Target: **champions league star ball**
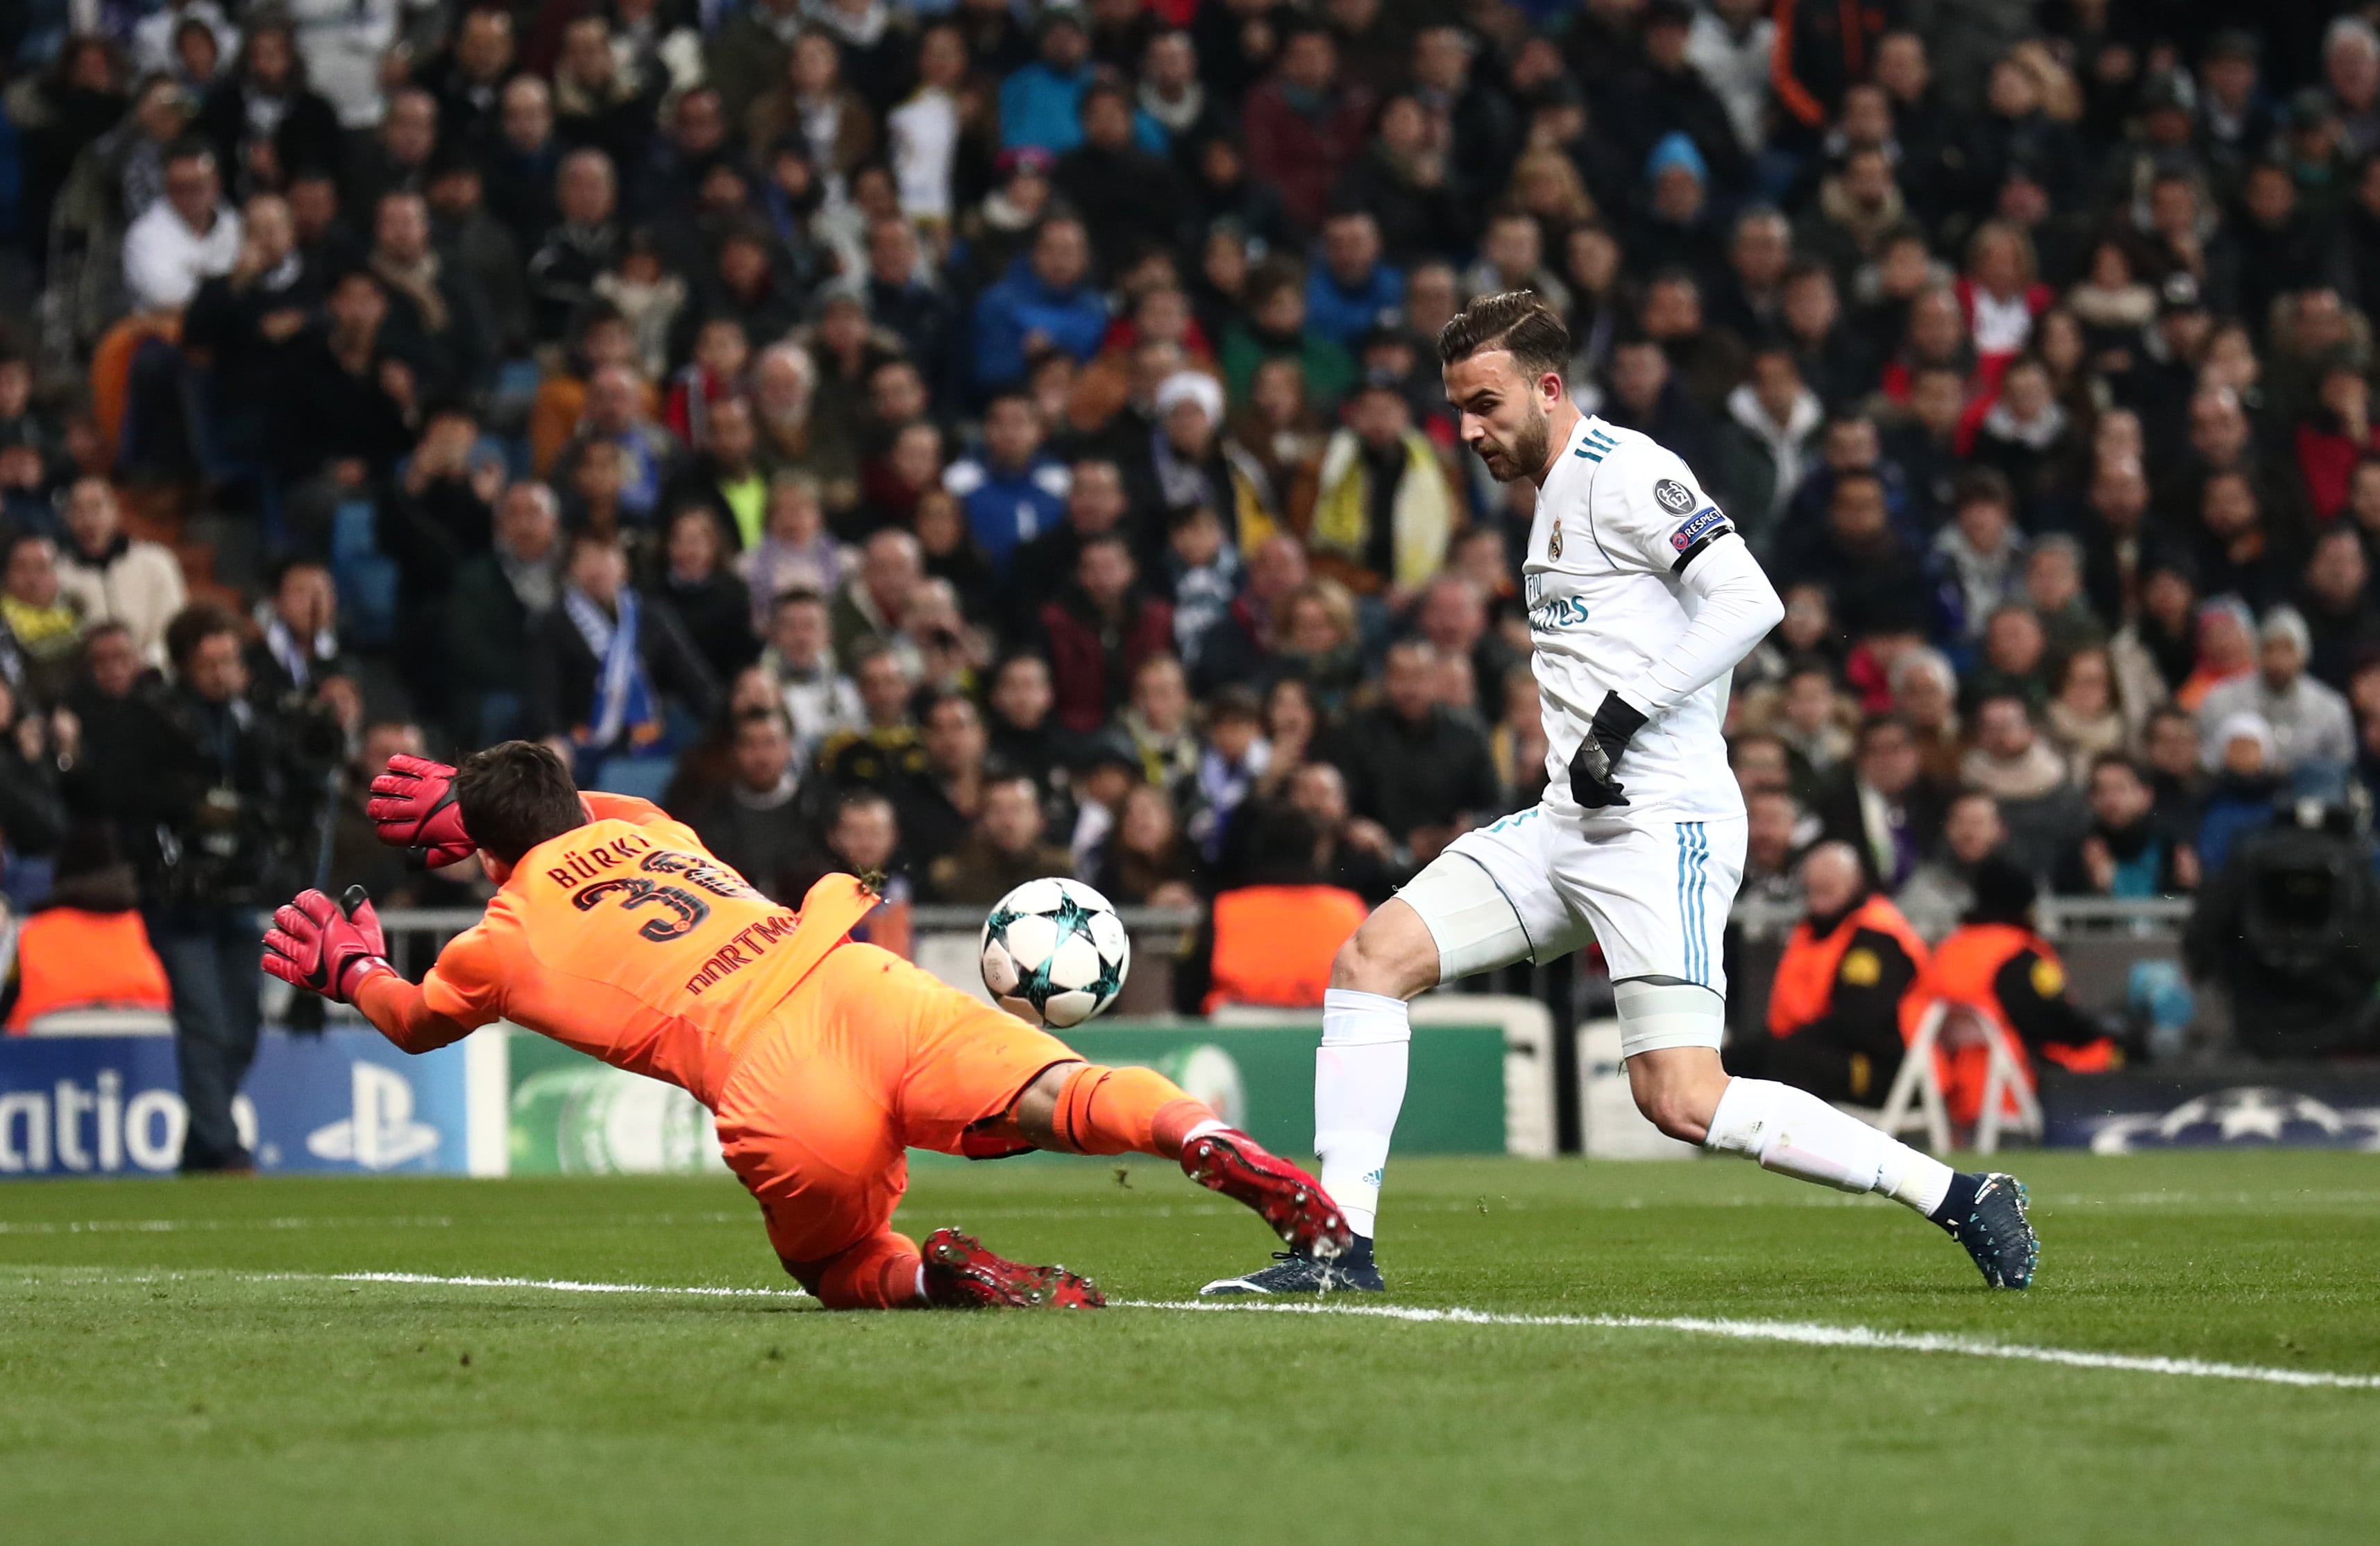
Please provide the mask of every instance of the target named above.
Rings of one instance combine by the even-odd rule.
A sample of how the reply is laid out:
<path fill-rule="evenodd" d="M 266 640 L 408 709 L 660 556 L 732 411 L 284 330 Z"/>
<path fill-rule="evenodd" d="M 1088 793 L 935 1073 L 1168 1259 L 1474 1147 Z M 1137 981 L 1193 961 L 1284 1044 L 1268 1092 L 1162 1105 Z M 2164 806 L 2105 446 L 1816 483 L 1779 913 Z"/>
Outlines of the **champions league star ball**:
<path fill-rule="evenodd" d="M 1002 1007 L 1027 1021 L 1059 1029 L 1079 1025 L 1108 1008 L 1119 994 L 1129 967 L 1130 950 L 1125 929 L 1111 904 L 1094 888 L 1072 879 L 1052 877 L 1026 882 L 1000 900 L 989 913 L 980 940 L 982 980 Z"/>

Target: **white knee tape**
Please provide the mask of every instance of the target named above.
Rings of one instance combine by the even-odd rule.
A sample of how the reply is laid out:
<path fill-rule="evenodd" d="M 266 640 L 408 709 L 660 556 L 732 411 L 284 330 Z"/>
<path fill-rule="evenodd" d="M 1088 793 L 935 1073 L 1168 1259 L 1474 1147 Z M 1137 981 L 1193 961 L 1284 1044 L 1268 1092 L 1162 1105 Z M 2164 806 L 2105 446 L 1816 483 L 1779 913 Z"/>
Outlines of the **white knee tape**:
<path fill-rule="evenodd" d="M 1457 852 L 1442 853 L 1396 894 L 1414 909 L 1430 933 L 1439 953 L 1439 980 L 1443 983 L 1532 958 L 1533 946 L 1514 907 L 1481 863 Z"/>
<path fill-rule="evenodd" d="M 1666 984 L 1632 981 L 1613 984 L 1622 1038 L 1622 1059 L 1643 1053 L 1676 1047 L 1721 1048 L 1724 1032 L 1724 1000 L 1710 989 L 1691 984 Z"/>

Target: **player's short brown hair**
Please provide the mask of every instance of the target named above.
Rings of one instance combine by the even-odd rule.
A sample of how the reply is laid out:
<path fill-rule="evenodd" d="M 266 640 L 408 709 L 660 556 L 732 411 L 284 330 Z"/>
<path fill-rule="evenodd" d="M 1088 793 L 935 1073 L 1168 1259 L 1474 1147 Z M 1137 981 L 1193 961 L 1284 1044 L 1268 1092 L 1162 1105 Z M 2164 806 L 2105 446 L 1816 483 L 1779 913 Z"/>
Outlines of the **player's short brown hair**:
<path fill-rule="evenodd" d="M 1558 313 L 1539 295 L 1525 290 L 1500 292 L 1476 298 L 1445 325 L 1438 339 L 1438 350 L 1442 367 L 1461 362 L 1480 352 L 1500 349 L 1510 352 L 1516 365 L 1532 379 L 1548 372 L 1563 374 L 1572 355 L 1571 334 Z"/>
<path fill-rule="evenodd" d="M 523 855 L 543 841 L 586 824 L 587 815 L 569 769 L 556 754 L 541 743 L 516 739 L 475 753 L 462 762 L 453 785 L 467 833 L 476 846 L 507 864 L 516 864 Z"/>

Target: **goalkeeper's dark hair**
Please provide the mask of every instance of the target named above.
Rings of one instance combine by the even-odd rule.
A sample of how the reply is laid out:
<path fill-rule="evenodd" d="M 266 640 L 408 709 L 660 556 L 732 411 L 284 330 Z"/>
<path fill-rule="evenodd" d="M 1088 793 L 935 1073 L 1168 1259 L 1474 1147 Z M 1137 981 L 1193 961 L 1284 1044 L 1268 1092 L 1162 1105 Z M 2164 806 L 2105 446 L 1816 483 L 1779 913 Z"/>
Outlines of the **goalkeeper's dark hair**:
<path fill-rule="evenodd" d="M 1532 380 L 1548 372 L 1561 374 L 1567 370 L 1572 351 L 1570 332 L 1556 310 L 1535 292 L 1516 289 L 1478 297 L 1445 324 L 1438 338 L 1438 351 L 1442 367 L 1454 365 L 1482 352 L 1502 349 L 1510 353 L 1520 370 Z"/>
<path fill-rule="evenodd" d="M 453 785 L 467 832 L 475 845 L 509 865 L 543 841 L 587 824 L 588 817 L 568 767 L 553 751 L 540 743 L 514 740 L 474 753 L 461 763 Z"/>

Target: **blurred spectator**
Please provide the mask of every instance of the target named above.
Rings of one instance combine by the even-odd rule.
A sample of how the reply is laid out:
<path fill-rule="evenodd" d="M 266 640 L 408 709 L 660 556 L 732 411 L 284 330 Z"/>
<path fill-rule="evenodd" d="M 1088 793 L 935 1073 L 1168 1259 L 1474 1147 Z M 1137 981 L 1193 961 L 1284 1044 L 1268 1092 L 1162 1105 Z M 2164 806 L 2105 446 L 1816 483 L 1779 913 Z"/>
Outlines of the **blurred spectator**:
<path fill-rule="evenodd" d="M 59 853 L 51 888 L 19 925 L 15 938 L 13 980 L 7 984 L 6 1033 L 26 1034 L 46 1015 L 80 1009 L 141 1009 L 163 1013 L 171 1008 L 171 992 L 164 967 L 151 943 L 140 909 L 139 890 L 133 868 L 119 856 L 105 827 L 82 827 L 70 835 Z"/>
<path fill-rule="evenodd" d="M 831 615 L 832 650 L 838 658 L 852 658 L 864 646 L 891 647 L 914 591 L 923 578 L 921 554 L 916 537 L 896 529 L 885 529 L 868 538 L 856 569 L 848 574 L 834 599 Z"/>
<path fill-rule="evenodd" d="M 2055 693 L 2044 710 L 2043 724 L 2054 744 L 2065 755 L 2077 782 L 2087 782 L 2088 772 L 2100 757 L 2123 751 L 2135 740 L 2135 731 L 2127 715 L 2118 707 L 2113 671 L 2106 650 L 2083 649 L 2067 658 Z"/>
<path fill-rule="evenodd" d="M 795 589 L 780 594 L 771 614 L 761 663 L 776 685 L 789 720 L 795 764 L 808 767 L 824 740 L 835 733 L 858 728 L 865 716 L 856 685 L 840 672 L 831 646 L 828 608 L 823 598 L 815 591 Z"/>
<path fill-rule="evenodd" d="M 2196 828 L 2196 847 L 2207 873 L 2219 873 L 2227 863 L 2235 841 L 2245 833 L 2263 827 L 2270 821 L 2276 800 L 2286 786 L 2276 769 L 2276 740 L 2271 726 L 2252 710 L 2240 710 L 2214 727 L 2208 781 L 2201 801 Z"/>
<path fill-rule="evenodd" d="M 1200 745 L 1190 723 L 1194 704 L 1181 662 L 1172 656 L 1160 653 L 1148 656 L 1133 673 L 1130 702 L 1118 719 L 1141 759 L 1143 778 L 1151 785 L 1169 791 L 1196 772 Z"/>
<path fill-rule="evenodd" d="M 1927 1006 L 1917 986 L 1931 956 L 1924 942 L 1887 895 L 1874 889 L 1870 871 L 1847 843 L 1823 842 L 1801 863 L 1805 912 L 1780 954 L 1763 1034 L 1741 1039 L 1729 1052 L 1727 1066 L 1742 1074 L 1776 1078 L 1828 1100 L 1880 1105 L 1899 1072 L 1904 1047 Z"/>
<path fill-rule="evenodd" d="M 2196 855 L 2156 820 L 2153 792 L 2139 766 L 2119 752 L 2101 754 L 2091 764 L 2087 784 L 2092 818 L 2090 828 L 2076 845 L 2061 857 L 2051 876 L 2051 889 L 2062 894 L 2128 898 L 2170 896 L 2193 888 L 2199 876 Z"/>
<path fill-rule="evenodd" d="M 59 556 L 60 591 L 75 604 L 86 627 L 106 622 L 124 623 L 145 659 L 154 666 L 164 664 L 164 630 L 188 598 L 181 568 L 171 550 L 161 544 L 133 538 L 122 530 L 121 513 L 114 489 L 102 477 L 79 478 L 67 492 L 63 514 L 68 540 Z"/>
<path fill-rule="evenodd" d="M 1074 586 L 1041 610 L 1041 628 L 1050 651 L 1058 718 L 1070 731 L 1094 731 L 1123 706 L 1131 679 L 1146 660 L 1169 649 L 1172 638 L 1172 613 L 1164 602 L 1148 600 L 1135 593 L 1135 566 L 1123 537 L 1111 534 L 1086 539 L 1079 546 Z"/>
<path fill-rule="evenodd" d="M 860 723 L 827 735 L 816 757 L 823 791 L 840 794 L 865 788 L 896 797 L 929 768 L 929 757 L 910 712 L 912 681 L 900 661 L 888 648 L 865 651 L 852 660 L 850 671 L 863 717 Z"/>
<path fill-rule="evenodd" d="M 943 487 L 960 501 L 971 536 L 989 558 L 997 575 L 1006 576 L 1018 548 L 1058 525 L 1065 512 L 1069 477 L 1066 467 L 1042 452 L 1043 430 L 1029 396 L 1010 391 L 995 396 L 986 409 L 983 445 L 978 453 L 953 461 L 944 474 Z"/>
<path fill-rule="evenodd" d="M 1091 357 L 1108 326 L 1107 309 L 1098 292 L 1087 284 L 1091 253 L 1083 224 L 1062 214 L 1040 223 L 1027 255 L 1019 257 L 1000 282 L 984 290 L 975 312 L 975 376 L 978 388 L 986 392 L 1021 384 L 1033 355 L 1047 349 L 1062 350 L 1078 360 Z"/>
<path fill-rule="evenodd" d="M 983 790 L 981 812 L 969 836 L 951 852 L 929 865 L 929 887 L 937 901 L 988 906 L 1027 879 L 1071 873 L 1072 862 L 1066 849 L 1045 843 L 1046 820 L 1035 784 L 1027 776 L 1013 775 L 991 779 Z"/>
<path fill-rule="evenodd" d="M 913 864 L 929 864 L 954 850 L 963 841 L 982 810 L 984 790 L 992 774 L 987 761 L 989 743 L 980 713 L 972 700 L 955 693 L 931 697 L 921 715 L 921 740 L 926 757 L 921 776 L 912 780 L 900 798 L 905 847 Z"/>
<path fill-rule="evenodd" d="M 2258 669 L 2211 688 L 2198 706 L 2199 722 L 2206 733 L 2203 755 L 2210 768 L 2225 764 L 2227 728 L 2240 715 L 2252 715 L 2265 726 L 2271 741 L 2266 749 L 2267 771 L 2320 784 L 2342 779 L 2357 755 L 2355 730 L 2346 700 L 2335 690 L 2305 674 L 2311 642 L 2305 622 L 2292 609 L 2278 607 L 2268 612 L 2258 632 Z"/>
<path fill-rule="evenodd" d="M 62 587 L 55 544 L 47 537 L 18 532 L 6 544 L 5 569 L 0 569 L 0 618 L 14 669 L 7 673 L 34 704 L 46 707 L 62 696 L 84 635 L 82 613 Z"/>
<path fill-rule="evenodd" d="M 783 715 L 767 711 L 739 716 L 735 724 L 732 749 L 732 779 L 727 789 L 690 822 L 705 847 L 772 898 L 789 904 L 799 902 L 799 893 L 789 891 L 785 880 L 808 861 L 809 829 L 795 801 L 798 780 L 793 756 L 794 745 Z"/>
<path fill-rule="evenodd" d="M 719 688 L 707 666 L 670 608 L 642 604 L 628 584 L 628 563 L 616 537 L 588 530 L 572 537 L 566 571 L 554 605 L 532 623 L 521 733 L 564 743 L 588 776 L 606 756 L 660 755 L 674 740 L 672 710 L 696 723 L 707 716 Z"/>
<path fill-rule="evenodd" d="M 1962 783 L 1994 796 L 2011 833 L 2007 856 L 2029 875 L 2043 874 L 2082 824 L 2082 802 L 2067 778 L 2066 765 L 2038 731 L 2031 711 L 2021 697 L 2004 694 L 1985 699 L 1976 709 L 1974 744 L 1961 764 Z"/>
<path fill-rule="evenodd" d="M 1942 819 L 1942 793 L 1925 780 L 1922 760 L 1911 728 L 1894 717 L 1870 719 L 1860 730 L 1851 779 L 1837 785 L 1816 808 L 1826 838 L 1850 847 L 1875 887 L 1890 895 L 1907 883 L 1939 835 Z"/>
<path fill-rule="evenodd" d="M 2055 949 L 2034 930 L 2033 913 L 2037 887 L 2025 870 L 1992 858 L 1976 867 L 1973 903 L 1956 929 L 1937 946 L 1920 979 L 1920 996 L 1950 1006 L 1944 1025 L 1944 1097 L 1952 1121 L 1964 1125 L 1977 1119 L 1988 1077 L 1985 1037 L 1998 1037 L 2029 1080 L 2034 1054 L 2073 1072 L 2101 1071 L 2119 1066 L 2120 1056 L 2101 1027 L 2070 1000 L 2067 972 Z"/>
<path fill-rule="evenodd" d="M 1894 899 L 1904 913 L 1926 938 L 1937 939 L 1947 935 L 1973 904 L 1976 867 L 2000 851 L 2009 835 L 1996 799 L 1979 791 L 1966 791 L 1954 796 L 1949 805 L 1939 844 L 1902 886 Z"/>
<path fill-rule="evenodd" d="M 2317 540 L 2299 594 L 2298 610 L 2307 624 L 2310 649 L 2307 670 L 2314 679 L 2343 692 L 2354 668 L 2362 660 L 2380 656 L 2380 604 L 2369 592 L 2370 566 L 2361 542 L 2351 530 L 2335 526 Z"/>
<path fill-rule="evenodd" d="M 1500 792 L 1490 749 L 1476 723 L 1430 701 L 1435 649 L 1419 640 L 1391 645 L 1384 668 L 1381 703 L 1350 717 L 1332 755 L 1347 779 L 1352 810 L 1381 824 L 1400 847 L 1425 864 L 1454 837 L 1497 809 Z"/>
<path fill-rule="evenodd" d="M 1430 441 L 1412 426 L 1409 405 L 1399 381 L 1377 374 L 1368 377 L 1346 406 L 1347 428 L 1334 434 L 1325 450 L 1308 539 L 1328 574 L 1363 594 L 1387 589 L 1401 598 L 1424 583 L 1443 565 L 1460 514 L 1453 487 Z"/>
<path fill-rule="evenodd" d="M 143 822 L 163 823 L 173 840 L 156 846 L 143 887 L 146 927 L 172 984 L 179 1085 L 189 1114 L 180 1166 L 186 1170 L 247 1169 L 252 1163 L 233 1121 L 232 1104 L 255 1053 L 261 1009 L 256 958 L 260 909 L 288 895 L 298 844 L 313 834 L 346 743 L 321 718 L 259 707 L 252 699 L 236 617 L 203 603 L 186 610 L 169 627 L 167 644 L 177 685 L 170 697 L 143 704 L 164 722 L 135 733 L 163 755 L 143 769 L 144 789 L 119 789 L 123 803 L 104 812 L 128 834 Z"/>
<path fill-rule="evenodd" d="M 222 180 L 213 151 L 199 139 L 176 140 L 163 152 L 162 196 L 130 223 L 123 236 L 124 282 L 128 300 L 137 311 L 179 314 L 205 278 L 230 272 L 240 250 L 242 228 L 239 215 L 222 202 Z"/>
<path fill-rule="evenodd" d="M 20 701 L 15 689 L 0 679 L 0 840 L 12 864 L 20 865 L 51 852 L 67 830 L 67 814 L 61 798 L 60 776 L 71 767 L 79 746 L 79 726 L 70 708 L 46 717 L 38 706 Z M 23 878 L 12 873 L 4 876 L 13 891 L 19 888 Z M 20 893 L 15 899 L 20 903 L 34 900 Z"/>

